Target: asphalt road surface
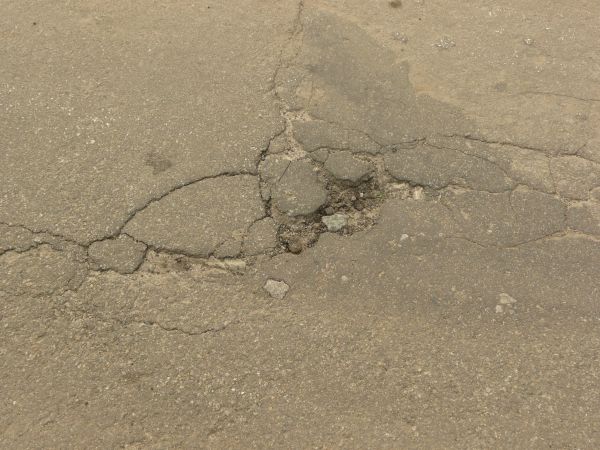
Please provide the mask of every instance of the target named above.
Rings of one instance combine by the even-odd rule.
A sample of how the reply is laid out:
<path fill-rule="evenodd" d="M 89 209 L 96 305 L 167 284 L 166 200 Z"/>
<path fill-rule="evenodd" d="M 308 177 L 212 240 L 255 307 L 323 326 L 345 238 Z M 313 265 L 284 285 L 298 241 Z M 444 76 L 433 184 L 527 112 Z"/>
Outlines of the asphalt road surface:
<path fill-rule="evenodd" d="M 600 3 L 596 0 L 300 0 L 0 0 L 0 447 L 5 449 L 344 448 L 600 449 Z"/>

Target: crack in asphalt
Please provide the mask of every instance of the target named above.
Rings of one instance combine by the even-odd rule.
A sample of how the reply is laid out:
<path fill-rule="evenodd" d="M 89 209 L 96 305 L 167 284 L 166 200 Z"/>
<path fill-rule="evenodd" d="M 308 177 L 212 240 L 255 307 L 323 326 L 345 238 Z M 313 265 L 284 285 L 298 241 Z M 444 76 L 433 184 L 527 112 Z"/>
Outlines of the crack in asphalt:
<path fill-rule="evenodd" d="M 519 92 L 513 95 L 518 96 L 536 95 L 545 96 L 551 96 L 574 99 L 578 101 L 589 102 L 600 102 L 600 98 L 588 98 L 571 95 L 567 94 L 557 93 L 546 91 L 522 91 L 524 92 Z"/>
<path fill-rule="evenodd" d="M 127 236 L 146 246 L 142 261 L 131 273 L 135 273 L 144 263 L 148 250 L 191 257 L 198 256 L 175 249 L 166 249 L 151 245 L 123 231 L 135 217 L 154 203 L 162 200 L 178 190 L 209 179 L 247 175 L 257 177 L 260 183 L 264 183 L 260 174 L 259 166 L 266 158 L 269 148 L 275 139 L 286 134 L 293 135 L 293 125 L 289 116 L 290 107 L 277 91 L 277 79 L 282 69 L 292 66 L 302 50 L 302 42 L 297 49 L 290 48 L 298 38 L 303 39 L 304 26 L 302 21 L 305 5 L 303 0 L 299 1 L 289 37 L 282 47 L 272 77 L 272 90 L 280 106 L 280 113 L 283 120 L 282 128 L 269 138 L 259 154 L 255 163 L 255 170 L 243 171 L 227 171 L 211 175 L 194 178 L 177 184 L 169 189 L 152 197 L 129 212 L 124 220 L 113 232 L 98 239 L 82 242 L 51 231 L 35 229 L 24 225 L 0 222 L 2 225 L 22 229 L 41 239 L 21 249 L 11 248 L 0 250 L 0 256 L 12 251 L 23 253 L 36 248 L 43 244 L 52 245 L 51 238 L 87 249 L 94 243 L 115 238 L 121 235 Z M 508 200 L 512 200 L 512 194 L 522 185 L 496 162 L 483 156 L 470 153 L 457 149 L 430 142 L 427 137 L 421 137 L 405 142 L 385 145 L 363 130 L 345 127 L 341 124 L 315 117 L 314 120 L 323 121 L 344 131 L 356 133 L 374 143 L 381 152 L 408 145 L 417 145 L 421 143 L 437 149 L 456 151 L 468 157 L 487 162 L 498 168 L 506 178 L 515 183 L 514 187 L 499 192 L 472 188 L 452 183 L 433 189 L 440 192 L 449 188 L 458 187 L 479 192 L 497 193 L 506 192 L 510 193 Z M 557 191 L 555 176 L 552 170 L 551 159 L 557 156 L 550 155 L 554 150 L 471 135 L 448 134 L 439 136 L 450 138 L 457 138 L 492 145 L 508 146 L 524 150 L 546 153 L 554 195 Z M 570 98 L 581 101 L 600 102 L 600 99 L 580 97 L 564 94 L 540 91 L 525 91 L 515 95 L 544 95 Z M 244 257 L 243 242 L 252 226 L 259 221 L 272 216 L 270 201 L 261 198 L 265 211 L 263 216 L 255 220 L 246 227 L 242 241 L 242 250 L 239 256 Z M 575 153 L 561 154 L 574 156 L 596 163 L 580 155 L 581 150 L 587 145 L 583 144 Z M 208 256 L 213 257 L 227 241 L 222 241 Z M 408 180 L 397 179 L 384 168 L 385 173 L 395 180 L 407 182 L 412 185 L 417 185 Z M 168 329 L 157 323 L 150 323 L 169 331 L 183 331 L 176 328 Z M 354 148 L 340 148 L 336 150 L 356 152 Z M 290 161 L 278 181 L 285 175 L 291 165 Z M 565 230 L 558 233 L 568 233 L 565 207 Z M 530 189 L 540 192 L 547 192 L 525 184 Z M 291 54 L 285 54 L 289 50 L 293 50 Z M 204 332 L 216 331 L 209 329 Z M 568 200 L 561 197 L 564 202 Z"/>
<path fill-rule="evenodd" d="M 592 235 L 575 230 L 568 229 L 522 241 L 509 245 L 499 245 L 483 243 L 463 235 L 449 235 L 444 237 L 443 239 L 455 239 L 469 242 L 481 248 L 487 249 L 508 250 L 516 249 L 522 246 L 548 240 L 576 238 L 588 239 L 588 240 L 596 242 L 600 241 L 599 236 Z"/>
<path fill-rule="evenodd" d="M 183 334 L 189 336 L 199 336 L 214 333 L 218 333 L 224 330 L 230 326 L 239 323 L 239 321 L 229 322 L 231 323 L 225 323 L 218 327 L 213 327 L 207 328 L 201 331 L 191 331 L 178 327 L 174 327 L 166 326 L 161 323 L 157 321 L 151 320 L 134 320 L 127 323 L 128 324 L 140 324 L 153 327 L 156 327 L 166 332 L 171 333 L 178 333 Z"/>
<path fill-rule="evenodd" d="M 114 233 L 94 242 L 100 241 L 109 238 L 117 237 L 134 217 L 152 204 L 157 202 L 163 199 L 169 195 L 179 190 L 189 186 L 206 180 L 224 177 L 231 177 L 244 175 L 257 176 L 257 173 L 246 171 L 226 171 L 213 175 L 198 177 L 178 184 L 163 193 L 153 197 L 139 207 L 136 208 L 130 212 L 125 220 L 117 229 Z"/>
<path fill-rule="evenodd" d="M 535 147 L 508 141 L 495 140 L 473 135 L 449 134 L 439 136 L 449 138 L 458 138 L 470 141 L 479 142 L 484 144 L 505 146 L 517 148 L 524 150 L 536 151 L 547 155 L 556 157 L 567 156 L 573 156 L 598 164 L 598 162 L 584 157 L 578 154 L 581 150 L 587 146 L 587 143 L 579 147 L 575 152 L 567 153 L 558 151 L 556 152 L 552 149 L 539 147 Z M 552 153 L 556 153 L 556 155 L 548 155 Z"/>
<path fill-rule="evenodd" d="M 477 155 L 466 152 L 459 149 L 455 149 L 432 143 L 425 140 L 424 145 L 441 150 L 445 150 L 456 151 L 468 157 L 475 158 L 493 165 L 497 168 L 503 173 L 505 177 L 513 181 L 515 181 L 507 172 L 504 168 L 503 168 L 497 163 L 481 155 Z"/>
<path fill-rule="evenodd" d="M 0 225 L 6 226 L 10 228 L 19 228 L 37 236 L 46 235 L 59 240 L 75 245 L 82 247 L 85 247 L 89 244 L 85 244 L 63 235 L 53 232 L 47 230 L 39 229 L 35 229 L 22 224 L 9 223 L 0 221 Z M 41 241 L 36 244 L 49 243 Z"/>

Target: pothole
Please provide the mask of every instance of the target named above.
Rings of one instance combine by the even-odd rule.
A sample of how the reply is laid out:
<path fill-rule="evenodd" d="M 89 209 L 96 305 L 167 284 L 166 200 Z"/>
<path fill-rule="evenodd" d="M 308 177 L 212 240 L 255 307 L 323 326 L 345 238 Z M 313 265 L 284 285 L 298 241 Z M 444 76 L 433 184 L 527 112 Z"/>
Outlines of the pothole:
<path fill-rule="evenodd" d="M 343 235 L 350 235 L 369 228 L 375 224 L 379 215 L 380 208 L 388 194 L 375 174 L 368 179 L 357 184 L 338 180 L 326 174 L 324 170 L 319 170 L 319 176 L 323 180 L 327 193 L 327 201 L 312 214 L 304 216 L 290 216 L 279 211 L 275 207 L 271 207 L 271 216 L 279 223 L 278 240 L 282 252 L 300 253 L 304 250 L 313 246 L 318 240 L 321 234 L 328 232 Z"/>

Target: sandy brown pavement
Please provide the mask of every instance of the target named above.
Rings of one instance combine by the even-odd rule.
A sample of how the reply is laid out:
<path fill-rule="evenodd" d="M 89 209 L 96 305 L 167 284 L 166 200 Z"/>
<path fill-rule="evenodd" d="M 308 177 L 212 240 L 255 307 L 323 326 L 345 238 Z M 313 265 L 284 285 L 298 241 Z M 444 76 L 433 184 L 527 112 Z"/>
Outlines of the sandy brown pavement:
<path fill-rule="evenodd" d="M 529 448 L 592 449 L 600 446 L 600 6 L 595 0 L 504 0 L 277 0 L 211 1 L 204 0 L 98 1 L 2 0 L 0 20 L 0 448 L 358 448 Z"/>

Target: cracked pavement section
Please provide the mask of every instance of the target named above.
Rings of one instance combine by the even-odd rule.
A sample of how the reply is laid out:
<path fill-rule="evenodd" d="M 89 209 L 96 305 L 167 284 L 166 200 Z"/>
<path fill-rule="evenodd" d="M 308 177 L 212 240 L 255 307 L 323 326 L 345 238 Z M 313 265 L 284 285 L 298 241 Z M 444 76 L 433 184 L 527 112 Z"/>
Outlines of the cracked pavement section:
<path fill-rule="evenodd" d="M 147 247 L 144 243 L 137 241 L 129 236 L 122 235 L 117 238 L 94 242 L 88 247 L 88 254 L 93 265 L 100 270 L 113 270 L 117 272 L 125 274 L 132 273 L 142 264 Z"/>
<path fill-rule="evenodd" d="M 0 448 L 211 448 L 600 448 L 600 393 L 600 51 L 600 4 L 593 0 L 472 2 L 405 0 L 249 0 L 243 3 L 178 0 L 102 2 L 7 0 L 0 17 Z"/>
<path fill-rule="evenodd" d="M 327 192 L 324 186 L 317 177 L 315 170 L 311 163 L 305 160 L 300 160 L 291 162 L 275 185 L 272 191 L 272 198 L 277 208 L 283 212 L 292 216 L 305 216 L 313 213 L 323 205 L 327 199 Z"/>
<path fill-rule="evenodd" d="M 160 199 L 145 206 L 124 226 L 123 231 L 134 238 L 156 249 L 200 256 L 211 256 L 220 245 L 231 240 L 241 243 L 249 227 L 256 221 L 265 216 L 264 206 L 261 200 L 257 178 L 249 175 L 226 176 L 202 180 L 173 191 Z"/>
<path fill-rule="evenodd" d="M 8 2 L 0 24 L 4 34 L 0 60 L 4 62 L 0 71 L 0 148 L 0 221 L 26 225 L 33 230 L 57 233 L 84 244 L 113 235 L 132 210 L 187 180 L 230 172 L 252 172 L 261 152 L 283 121 L 268 89 L 286 33 L 273 34 L 270 29 L 287 27 L 296 9 L 291 1 L 278 4 L 277 14 L 271 14 L 272 6 L 256 1 L 247 6 L 266 20 L 257 28 L 247 12 L 204 2 L 146 9 L 141 2 L 129 1 L 103 7 L 27 2 Z M 63 67 L 70 67 L 71 75 L 63 78 Z M 227 22 L 214 19 L 227 14 Z"/>

